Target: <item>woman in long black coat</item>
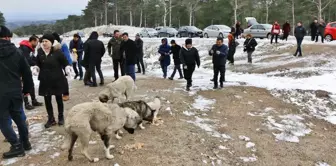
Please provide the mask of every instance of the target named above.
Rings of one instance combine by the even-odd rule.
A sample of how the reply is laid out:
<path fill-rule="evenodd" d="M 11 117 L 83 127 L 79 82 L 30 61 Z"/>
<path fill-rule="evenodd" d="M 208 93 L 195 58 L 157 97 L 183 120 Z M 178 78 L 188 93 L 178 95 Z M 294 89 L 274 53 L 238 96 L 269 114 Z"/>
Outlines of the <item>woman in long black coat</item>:
<path fill-rule="evenodd" d="M 65 70 L 68 75 L 70 74 L 71 68 L 66 58 L 61 50 L 61 45 L 59 44 L 52 46 L 54 42 L 54 38 L 52 34 L 45 34 L 42 38 L 42 46 L 38 52 L 37 59 L 37 65 L 39 73 L 38 78 L 40 82 L 39 87 L 39 95 L 44 96 L 45 104 L 48 115 L 48 120 L 44 127 L 49 128 L 52 126 L 57 124 L 56 123 L 54 116 L 52 102 L 52 95 L 54 95 L 56 99 L 58 108 L 58 124 L 63 126 L 64 122 L 64 114 L 63 116 L 64 108 L 62 96 L 66 89 L 66 79 L 63 70 L 65 66 Z"/>

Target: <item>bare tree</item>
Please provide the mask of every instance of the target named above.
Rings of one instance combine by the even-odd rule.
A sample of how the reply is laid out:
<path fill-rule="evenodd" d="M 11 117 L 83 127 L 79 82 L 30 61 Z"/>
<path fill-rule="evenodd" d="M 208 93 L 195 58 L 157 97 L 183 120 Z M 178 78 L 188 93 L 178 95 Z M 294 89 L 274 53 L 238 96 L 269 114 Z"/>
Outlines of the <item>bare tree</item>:
<path fill-rule="evenodd" d="M 200 9 L 199 5 L 200 1 L 201 0 L 183 0 L 182 3 L 182 5 L 188 8 L 189 16 L 189 25 L 190 27 L 193 23 L 194 12 Z"/>
<path fill-rule="evenodd" d="M 246 1 L 240 0 L 230 0 L 230 2 L 233 7 L 234 13 L 234 17 L 235 23 L 237 22 L 238 18 L 238 17 L 241 13 L 240 11 L 238 14 L 238 10 L 239 10 L 246 5 Z"/>
<path fill-rule="evenodd" d="M 315 4 L 317 8 L 318 14 L 318 19 L 321 20 L 322 20 L 322 13 L 325 9 L 327 7 L 332 3 L 336 1 L 334 0 L 323 0 L 323 3 L 322 0 L 307 0 Z"/>
<path fill-rule="evenodd" d="M 274 0 L 265 0 L 266 14 L 266 21 L 265 19 L 266 23 L 269 23 L 269 7 L 272 5 L 273 1 Z"/>

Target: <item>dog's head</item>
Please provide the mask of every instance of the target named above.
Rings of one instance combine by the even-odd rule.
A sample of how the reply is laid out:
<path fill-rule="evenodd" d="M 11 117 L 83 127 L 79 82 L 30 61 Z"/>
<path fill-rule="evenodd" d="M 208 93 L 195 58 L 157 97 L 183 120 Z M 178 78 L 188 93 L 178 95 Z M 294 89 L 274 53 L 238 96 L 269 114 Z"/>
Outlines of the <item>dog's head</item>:
<path fill-rule="evenodd" d="M 100 94 L 99 97 L 100 102 L 105 103 L 107 103 L 109 99 L 109 96 L 105 94 Z"/>
<path fill-rule="evenodd" d="M 138 104 L 140 105 L 144 108 L 141 109 L 144 110 L 143 115 L 143 120 L 149 121 L 149 122 L 153 123 L 153 122 L 155 115 L 156 110 L 154 110 L 145 102 L 141 100 L 136 102 L 140 103 Z"/>
<path fill-rule="evenodd" d="M 142 119 L 137 112 L 129 108 L 124 108 L 127 115 L 126 116 L 126 121 L 124 125 L 124 129 L 131 134 L 134 134 L 134 130 L 138 127 L 138 125 L 142 123 Z"/>

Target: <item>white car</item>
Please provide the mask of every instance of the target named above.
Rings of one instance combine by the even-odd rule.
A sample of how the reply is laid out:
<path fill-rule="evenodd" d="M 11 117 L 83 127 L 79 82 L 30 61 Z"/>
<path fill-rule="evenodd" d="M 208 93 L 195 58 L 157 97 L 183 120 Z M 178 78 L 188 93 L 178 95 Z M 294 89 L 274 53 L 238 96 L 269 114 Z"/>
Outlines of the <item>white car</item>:
<path fill-rule="evenodd" d="M 206 27 L 203 32 L 203 36 L 206 38 L 213 37 L 221 37 L 223 38 L 228 36 L 231 31 L 231 28 L 229 26 L 223 25 L 211 25 L 207 27 Z"/>
<path fill-rule="evenodd" d="M 255 24 L 253 25 L 248 28 L 244 30 L 243 35 L 244 36 L 248 35 L 246 34 L 250 34 L 255 38 L 262 38 L 260 39 L 267 38 L 271 38 L 271 33 L 272 25 L 270 24 Z M 282 33 L 282 30 L 280 30 L 280 34 L 279 35 L 283 34 Z"/>
<path fill-rule="evenodd" d="M 151 28 L 143 28 L 139 33 L 140 37 L 150 37 L 148 38 L 154 37 L 158 37 L 158 33 L 155 29 Z"/>

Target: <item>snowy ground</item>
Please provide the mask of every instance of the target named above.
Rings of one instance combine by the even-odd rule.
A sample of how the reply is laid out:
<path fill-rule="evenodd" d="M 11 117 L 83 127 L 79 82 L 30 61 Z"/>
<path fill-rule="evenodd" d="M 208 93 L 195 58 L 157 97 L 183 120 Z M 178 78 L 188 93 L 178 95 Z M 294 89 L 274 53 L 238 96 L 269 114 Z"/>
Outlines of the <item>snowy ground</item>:
<path fill-rule="evenodd" d="M 212 74 L 211 60 L 206 53 L 216 39 L 193 39 L 194 46 L 199 50 L 202 59 L 200 68 L 196 69 L 193 78 L 193 86 L 190 92 L 184 92 L 185 81 L 164 81 L 159 67 L 157 50 L 161 39 L 150 39 L 144 38 L 145 59 L 148 76 L 138 75 L 136 99 L 150 100 L 155 94 L 163 97 L 164 108 L 161 113 L 164 123 L 159 126 L 151 127 L 132 136 L 126 135 L 124 139 L 116 142 L 120 146 L 116 150 L 116 159 L 111 161 L 101 161 L 106 165 L 134 165 L 135 161 L 144 165 L 282 165 L 310 165 L 323 166 L 336 164 L 334 157 L 336 147 L 334 143 L 336 118 L 336 91 L 334 87 L 336 83 L 336 68 L 335 43 L 320 44 L 305 40 L 303 44 L 304 58 L 292 57 L 296 41 L 292 38 L 286 43 L 282 41 L 277 45 L 270 45 L 268 40 L 257 40 L 259 44 L 253 58 L 253 64 L 247 64 L 246 54 L 242 50 L 243 40 L 239 40 L 240 44 L 237 49 L 235 66 L 227 66 L 225 89 L 219 90 L 212 90 L 213 85 L 210 81 Z M 44 107 L 35 111 L 29 112 L 31 137 L 34 149 L 25 158 L 0 161 L 2 165 L 29 165 L 56 165 L 67 164 L 65 152 L 61 152 L 58 147 L 62 141 L 64 133 L 60 127 L 49 130 L 41 128 L 45 118 Z M 67 110 L 75 104 L 96 99 L 97 91 L 86 87 L 76 81 L 71 81 L 71 100 L 65 104 Z M 104 75 L 112 79 L 111 60 L 106 54 L 103 61 L 104 65 Z M 91 154 L 103 157 L 100 140 L 94 137 L 91 144 L 98 144 Z M 142 150 L 137 149 L 130 152 L 123 146 L 140 142 L 146 144 Z M 74 165 L 89 165 L 77 149 Z M 178 44 L 183 44 L 185 39 L 176 39 Z M 14 39 L 13 42 L 17 44 L 21 39 Z M 108 38 L 100 38 L 107 44 Z M 173 66 L 171 65 L 168 72 L 171 73 Z M 1 148 L 8 145 L 0 143 Z"/>

